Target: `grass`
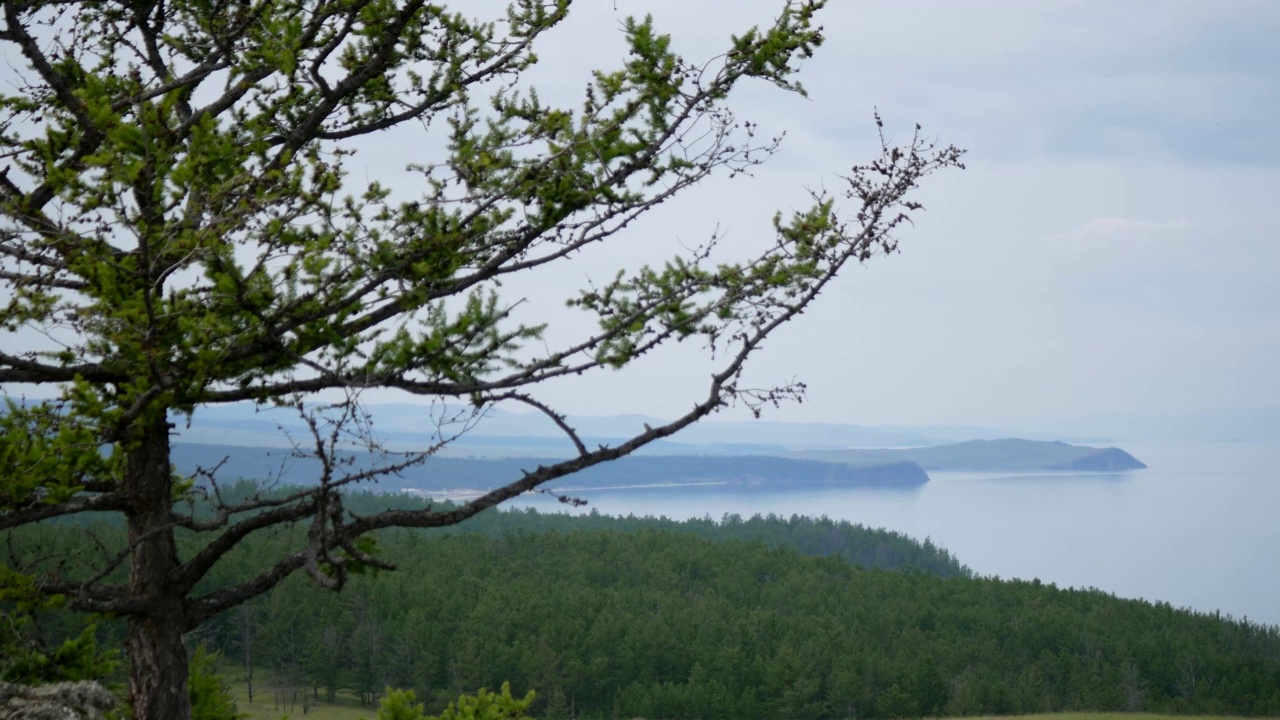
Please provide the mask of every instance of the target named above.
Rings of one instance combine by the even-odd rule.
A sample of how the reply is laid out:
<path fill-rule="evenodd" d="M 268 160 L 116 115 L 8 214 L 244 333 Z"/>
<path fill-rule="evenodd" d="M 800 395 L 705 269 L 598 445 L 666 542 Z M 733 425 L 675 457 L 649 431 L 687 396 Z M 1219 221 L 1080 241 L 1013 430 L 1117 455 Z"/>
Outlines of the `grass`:
<path fill-rule="evenodd" d="M 274 702 L 274 695 L 270 686 L 264 685 L 256 691 L 253 704 L 248 701 L 247 688 L 242 675 L 225 674 L 234 691 L 239 710 L 247 715 L 247 720 L 349 720 L 373 720 L 377 708 L 361 707 L 356 697 L 340 693 L 334 703 L 320 702 L 310 705 L 308 712 L 304 715 L 300 700 L 292 711 L 281 710 Z M 1222 716 L 1185 716 L 1142 713 L 1059 713 L 1016 716 L 976 716 L 962 720 L 1242 720 L 1238 717 Z"/>
<path fill-rule="evenodd" d="M 284 718 L 291 720 L 357 720 L 361 718 L 372 720 L 376 713 L 376 708 L 362 707 L 352 698 L 347 704 L 340 696 L 334 704 L 321 702 L 311 705 L 307 713 L 303 713 L 301 701 L 290 711 L 280 709 L 274 704 L 270 692 L 259 693 L 255 691 L 254 703 L 248 703 L 247 693 L 242 689 L 236 693 L 239 711 L 247 716 L 247 720 L 280 720 Z"/>
<path fill-rule="evenodd" d="M 376 714 L 377 707 L 360 706 L 357 698 L 344 694 L 339 694 L 334 703 L 318 702 L 313 701 L 306 714 L 303 713 L 301 697 L 291 710 L 287 710 L 276 704 L 272 688 L 265 684 L 255 687 L 254 699 L 251 704 L 248 699 L 247 686 L 242 677 L 226 677 L 234 692 L 239 711 L 247 716 L 247 720 L 317 720 L 372 720 Z"/>
<path fill-rule="evenodd" d="M 1108 713 L 1091 713 L 1075 712 L 1071 713 L 1041 714 L 1017 716 L 975 716 L 963 720 L 1243 720 L 1239 717 L 1231 716 L 1211 716 L 1165 715 L 1146 713 L 1120 713 L 1116 712 Z"/>

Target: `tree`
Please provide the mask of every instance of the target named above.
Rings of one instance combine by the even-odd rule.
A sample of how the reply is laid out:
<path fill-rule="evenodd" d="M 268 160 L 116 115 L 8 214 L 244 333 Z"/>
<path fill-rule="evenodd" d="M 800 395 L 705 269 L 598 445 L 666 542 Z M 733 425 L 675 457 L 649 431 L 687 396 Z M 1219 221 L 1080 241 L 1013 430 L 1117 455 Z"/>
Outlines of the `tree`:
<path fill-rule="evenodd" d="M 217 674 L 217 666 L 221 656 L 208 652 L 203 646 L 197 647 L 191 658 L 188 674 L 188 690 L 192 711 L 193 720 L 242 720 L 247 716 L 239 713 L 234 696 L 226 681 Z"/>
<path fill-rule="evenodd" d="M 726 53 L 702 65 L 684 60 L 648 19 L 624 21 L 630 53 L 619 69 L 594 73 L 579 108 L 551 107 L 521 81 L 539 40 L 568 16 L 570 0 L 515 0 L 499 23 L 474 21 L 424 0 L 297 0 L 81 2 L 5 0 L 0 40 L 17 71 L 0 103 L 0 257 L 4 257 L 0 378 L 11 398 L 0 422 L 0 532 L 87 513 L 112 513 L 127 528 L 125 544 L 76 563 L 14 566 L 11 573 L 77 610 L 126 618 L 130 700 L 137 718 L 190 718 L 183 634 L 215 615 L 261 595 L 298 570 L 336 591 L 352 572 L 380 565 L 369 535 L 382 528 L 447 526 L 556 478 L 626 455 L 733 403 L 759 408 L 801 396 L 802 383 L 755 389 L 740 384 L 744 366 L 771 333 L 803 312 L 843 267 L 896 249 L 895 230 L 919 204 L 907 198 L 923 176 L 960 162 L 961 151 L 914 138 L 899 148 L 881 138 L 882 156 L 852 168 L 842 197 L 819 192 L 808 209 L 775 218 L 768 249 L 737 262 L 712 262 L 715 237 L 687 254 L 583 288 L 569 303 L 596 320 L 596 329 L 558 346 L 543 340 L 546 326 L 518 323 L 500 281 L 568 261 L 576 251 L 610 241 L 635 219 L 714 173 L 750 170 L 778 147 L 724 105 L 739 82 L 755 78 L 801 93 L 792 73 L 824 40 L 816 19 L 824 0 L 791 0 L 771 25 L 733 37 Z M 343 490 L 426 460 L 436 448 L 395 454 L 379 446 L 361 411 L 360 392 L 374 387 L 442 402 L 441 446 L 498 403 L 524 403 L 550 416 L 576 445 L 577 457 L 536 468 L 456 510 L 392 510 L 358 517 L 343 510 Z M 297 450 L 320 458 L 324 469 L 313 485 L 281 495 L 224 498 L 216 468 L 177 478 L 169 459 L 174 424 L 210 405 L 240 402 L 298 407 L 313 433 Z M 677 341 L 700 341 L 721 364 L 687 414 L 613 445 L 590 448 L 537 392 L 549 381 L 617 368 Z M 359 182 L 344 171 L 358 139 L 414 122 L 441 136 L 445 147 L 437 163 L 410 167 L 418 189 L 407 201 L 377 181 Z M 305 528 L 294 549 L 262 566 L 248 582 L 209 588 L 201 581 L 249 535 L 286 526 Z M 377 452 L 377 464 L 358 465 L 343 451 L 355 442 Z M 44 399 L 13 400 L 19 389 Z"/>

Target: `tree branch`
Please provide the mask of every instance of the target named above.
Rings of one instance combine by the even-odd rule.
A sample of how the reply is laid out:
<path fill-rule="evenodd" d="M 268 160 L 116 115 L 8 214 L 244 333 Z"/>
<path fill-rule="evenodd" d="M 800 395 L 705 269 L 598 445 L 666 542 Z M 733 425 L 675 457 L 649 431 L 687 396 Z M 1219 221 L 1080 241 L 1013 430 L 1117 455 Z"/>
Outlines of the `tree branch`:
<path fill-rule="evenodd" d="M 88 496 L 78 496 L 62 502 L 47 504 L 36 501 L 23 507 L 7 508 L 0 515 L 0 531 L 52 518 L 88 512 L 109 511 L 125 511 L 129 506 L 129 500 L 124 494 L 115 492 Z"/>
<path fill-rule="evenodd" d="M 15 356 L 0 350 L 0 382 L 69 382 L 81 378 L 97 382 L 115 382 L 125 379 L 126 376 L 108 370 L 100 364 L 92 363 L 69 366 L 52 366 Z"/>
<path fill-rule="evenodd" d="M 509 392 L 485 397 L 486 402 L 496 403 L 505 400 L 514 400 L 531 406 L 543 413 L 553 421 L 569 438 L 581 457 L 589 454 L 585 446 L 577 432 L 567 424 L 565 415 L 558 413 L 548 406 L 525 393 L 515 392 Z"/>

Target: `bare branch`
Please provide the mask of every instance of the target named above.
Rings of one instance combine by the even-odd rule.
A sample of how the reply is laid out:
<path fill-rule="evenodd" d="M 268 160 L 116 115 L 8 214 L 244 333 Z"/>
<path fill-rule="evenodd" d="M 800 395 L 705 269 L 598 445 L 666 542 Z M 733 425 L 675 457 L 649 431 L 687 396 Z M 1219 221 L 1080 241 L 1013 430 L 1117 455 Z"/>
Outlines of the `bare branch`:
<path fill-rule="evenodd" d="M 188 601 L 189 614 L 188 627 L 193 628 L 205 620 L 224 610 L 241 604 L 267 592 L 305 564 L 307 550 L 304 548 L 288 555 L 257 575 L 247 582 L 221 589 Z"/>
<path fill-rule="evenodd" d="M 567 435 L 574 445 L 581 457 L 589 454 L 584 444 L 576 431 L 568 425 L 565 415 L 558 413 L 544 403 L 525 393 L 515 392 L 509 392 L 485 397 L 485 402 L 496 403 L 506 400 L 514 400 L 528 405 L 537 409 L 548 417 Z"/>

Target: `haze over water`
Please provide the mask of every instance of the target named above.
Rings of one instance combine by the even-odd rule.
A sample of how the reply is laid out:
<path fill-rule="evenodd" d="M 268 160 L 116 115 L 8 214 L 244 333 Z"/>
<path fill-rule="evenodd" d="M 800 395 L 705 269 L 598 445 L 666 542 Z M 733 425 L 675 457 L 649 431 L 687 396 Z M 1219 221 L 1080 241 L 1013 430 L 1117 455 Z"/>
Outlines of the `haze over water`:
<path fill-rule="evenodd" d="M 930 537 L 980 574 L 1043 580 L 1064 587 L 1096 587 L 1123 597 L 1137 597 L 1279 625 L 1280 619 L 1280 443 L 1128 444 L 1122 446 L 1150 466 L 1147 470 L 1112 474 L 1024 474 L 930 472 L 931 482 L 916 490 L 816 489 L 786 493 L 734 492 L 727 490 L 582 492 L 590 508 L 609 514 L 665 515 L 674 518 L 763 513 L 822 515 L 902 532 L 920 539 Z M 525 503 L 550 510 L 542 499 Z"/>

